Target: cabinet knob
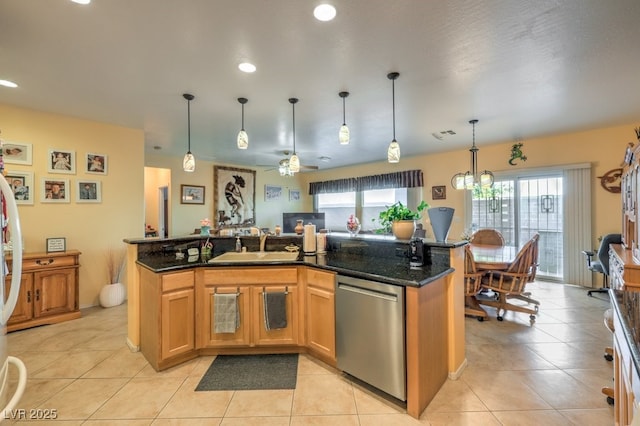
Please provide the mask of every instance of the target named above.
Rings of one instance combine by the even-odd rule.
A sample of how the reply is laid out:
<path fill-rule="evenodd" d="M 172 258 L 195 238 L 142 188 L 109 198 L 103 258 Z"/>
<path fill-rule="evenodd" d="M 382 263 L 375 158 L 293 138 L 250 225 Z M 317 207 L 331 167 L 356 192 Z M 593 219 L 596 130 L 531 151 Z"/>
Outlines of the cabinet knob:
<path fill-rule="evenodd" d="M 35 300 L 38 301 L 40 300 L 40 290 L 38 289 L 36 289 L 35 294 Z"/>
<path fill-rule="evenodd" d="M 31 301 L 31 291 L 27 291 L 27 302 L 30 303 Z"/>

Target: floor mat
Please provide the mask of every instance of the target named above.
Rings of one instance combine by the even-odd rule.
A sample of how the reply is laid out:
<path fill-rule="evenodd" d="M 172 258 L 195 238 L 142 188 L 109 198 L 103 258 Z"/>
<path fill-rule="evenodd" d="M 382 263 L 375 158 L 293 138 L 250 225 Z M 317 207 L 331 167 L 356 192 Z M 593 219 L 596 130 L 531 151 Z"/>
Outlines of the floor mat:
<path fill-rule="evenodd" d="M 225 390 L 251 390 L 274 389 L 295 389 L 297 377 L 298 354 L 268 354 L 266 355 L 218 355 L 202 378 L 195 390 L 200 391 Z"/>

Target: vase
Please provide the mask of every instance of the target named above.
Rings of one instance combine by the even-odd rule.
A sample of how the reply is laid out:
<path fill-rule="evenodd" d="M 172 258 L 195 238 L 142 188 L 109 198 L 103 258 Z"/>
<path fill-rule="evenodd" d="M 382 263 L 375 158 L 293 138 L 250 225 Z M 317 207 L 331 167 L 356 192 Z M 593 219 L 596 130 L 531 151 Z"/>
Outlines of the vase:
<path fill-rule="evenodd" d="M 203 236 L 210 236 L 210 226 L 201 226 L 200 235 Z"/>
<path fill-rule="evenodd" d="M 123 303 L 125 299 L 126 294 L 126 290 L 124 284 L 120 283 L 114 283 L 103 286 L 99 294 L 99 301 L 101 306 L 105 308 L 117 306 Z"/>
<path fill-rule="evenodd" d="M 398 220 L 392 222 L 392 232 L 396 239 L 403 240 L 407 240 L 411 239 L 415 229 L 415 220 Z"/>
<path fill-rule="evenodd" d="M 298 219 L 295 226 L 294 230 L 297 235 L 302 235 L 304 231 L 303 219 Z"/>
<path fill-rule="evenodd" d="M 445 242 L 447 238 L 452 221 L 454 212 L 453 208 L 446 207 L 428 208 L 428 213 L 434 235 L 436 242 Z"/>
<path fill-rule="evenodd" d="M 353 217 L 347 222 L 346 227 L 351 237 L 356 237 L 359 232 L 361 228 L 361 225 L 358 218 L 357 217 Z"/>

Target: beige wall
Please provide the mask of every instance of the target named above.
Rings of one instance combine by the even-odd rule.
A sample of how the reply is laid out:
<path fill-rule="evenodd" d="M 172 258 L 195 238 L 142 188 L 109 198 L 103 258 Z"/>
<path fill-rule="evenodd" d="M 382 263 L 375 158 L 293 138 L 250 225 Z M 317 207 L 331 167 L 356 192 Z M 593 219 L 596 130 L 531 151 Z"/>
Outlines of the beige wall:
<path fill-rule="evenodd" d="M 517 166 L 508 165 L 512 142 L 500 143 L 487 146 L 482 145 L 478 154 L 479 168 L 495 171 L 513 171 L 524 169 L 578 163 L 592 163 L 592 208 L 594 247 L 597 247 L 597 236 L 612 232 L 621 232 L 620 195 L 605 191 L 597 178 L 612 169 L 620 167 L 628 142 L 635 141 L 634 124 L 553 136 L 522 141 L 524 145 L 522 149 L 527 158 L 526 162 L 517 161 Z M 413 169 L 420 169 L 424 171 L 425 185 L 422 197 L 433 207 L 447 206 L 455 208 L 454 222 L 449 235 L 450 239 L 458 239 L 464 228 L 464 191 L 453 190 L 449 181 L 455 172 L 463 172 L 469 170 L 470 154 L 469 149 L 408 158 L 404 156 L 398 164 L 390 164 L 385 161 L 298 175 L 305 194 L 308 190 L 308 182 L 320 181 L 353 176 L 361 176 Z M 447 189 L 446 200 L 431 200 L 431 187 L 436 185 L 445 185 Z M 307 196 L 305 200 L 305 209 L 312 209 L 312 198 Z M 430 228 L 427 223 L 426 229 L 430 232 Z"/>
<path fill-rule="evenodd" d="M 67 249 L 76 249 L 82 252 L 80 259 L 80 307 L 98 305 L 98 293 L 107 280 L 106 263 L 108 250 L 118 248 L 124 252 L 123 238 L 143 236 L 144 224 L 144 190 L 143 179 L 144 157 L 144 135 L 142 131 L 42 112 L 0 105 L 0 135 L 5 142 L 20 142 L 33 144 L 33 162 L 32 166 L 7 164 L 6 171 L 34 171 L 35 196 L 33 205 L 18 205 L 25 248 L 29 252 L 45 252 L 46 237 L 65 237 Z M 69 179 L 71 190 L 69 203 L 59 204 L 41 203 L 41 181 L 43 177 Z M 76 151 L 76 174 L 51 174 L 47 172 L 48 151 L 52 148 Z M 102 204 L 80 204 L 75 202 L 76 193 L 74 185 L 78 179 L 97 180 L 102 182 Z M 108 175 L 88 174 L 84 172 L 84 159 L 87 152 L 108 155 Z"/>

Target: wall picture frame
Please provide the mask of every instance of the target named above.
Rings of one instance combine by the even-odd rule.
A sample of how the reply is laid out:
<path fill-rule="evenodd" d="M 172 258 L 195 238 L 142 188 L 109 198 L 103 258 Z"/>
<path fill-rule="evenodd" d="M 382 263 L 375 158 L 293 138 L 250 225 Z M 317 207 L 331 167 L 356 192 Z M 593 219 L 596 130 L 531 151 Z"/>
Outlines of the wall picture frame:
<path fill-rule="evenodd" d="M 76 200 L 77 203 L 102 203 L 101 192 L 101 182 L 93 180 L 87 180 L 77 179 L 75 188 Z"/>
<path fill-rule="evenodd" d="M 59 252 L 66 252 L 66 238 L 62 237 L 58 237 L 54 238 L 46 238 L 46 253 Z"/>
<path fill-rule="evenodd" d="M 282 186 L 273 185 L 269 184 L 266 184 L 265 187 L 264 198 L 265 196 L 265 202 L 268 202 L 279 201 L 282 199 L 282 195 L 283 191 Z"/>
<path fill-rule="evenodd" d="M 8 164 L 32 165 L 32 143 L 14 142 L 4 142 L 2 146 L 3 161 Z"/>
<path fill-rule="evenodd" d="M 108 156 L 104 154 L 86 153 L 85 160 L 85 173 L 92 174 L 107 175 L 108 160 Z"/>
<path fill-rule="evenodd" d="M 446 187 L 445 185 L 442 185 L 438 186 L 432 186 L 432 199 L 435 200 L 442 200 L 446 199 Z"/>
<path fill-rule="evenodd" d="M 70 194 L 69 179 L 61 179 L 48 177 L 42 178 L 40 197 L 40 202 L 45 203 L 70 203 Z"/>
<path fill-rule="evenodd" d="M 60 149 L 49 149 L 48 154 L 47 169 L 49 173 L 76 174 L 76 156 L 75 151 L 64 150 Z"/>
<path fill-rule="evenodd" d="M 296 189 L 290 189 L 289 192 L 289 201 L 291 202 L 295 202 L 300 201 L 301 197 L 301 195 L 300 190 Z"/>
<path fill-rule="evenodd" d="M 5 176 L 5 177 L 11 188 L 17 205 L 34 205 L 34 196 L 35 192 L 34 185 L 34 173 L 29 171 L 12 171 Z"/>
<path fill-rule="evenodd" d="M 214 210 L 213 214 L 216 226 L 222 226 L 236 228 L 253 226 L 256 222 L 255 210 L 256 174 L 256 170 L 219 166 L 214 166 Z"/>
<path fill-rule="evenodd" d="M 186 185 L 182 184 L 181 187 L 181 204 L 192 204 L 201 205 L 205 203 L 205 187 L 196 185 Z"/>

